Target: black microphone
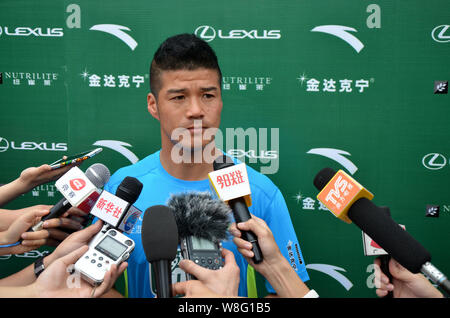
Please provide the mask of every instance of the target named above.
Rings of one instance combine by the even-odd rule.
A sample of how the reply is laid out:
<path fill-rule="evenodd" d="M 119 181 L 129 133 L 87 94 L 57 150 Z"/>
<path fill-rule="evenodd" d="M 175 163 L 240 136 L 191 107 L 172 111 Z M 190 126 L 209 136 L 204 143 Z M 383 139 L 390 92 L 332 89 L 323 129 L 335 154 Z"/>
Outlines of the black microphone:
<path fill-rule="evenodd" d="M 176 258 L 178 243 L 178 230 L 172 210 L 166 206 L 160 205 L 156 205 L 147 209 L 144 213 L 141 236 L 143 248 L 148 262 L 152 264 L 152 267 L 155 274 L 157 295 L 158 298 L 168 298 L 172 297 L 171 262 Z"/>
<path fill-rule="evenodd" d="M 441 286 L 446 293 L 450 293 L 450 283 L 445 275 L 441 273 L 438 269 L 431 264 L 431 255 L 424 247 L 390 217 L 386 212 L 382 210 L 367 198 L 363 197 L 354 202 L 349 208 L 347 215 L 349 219 L 368 235 L 389 254 L 400 264 L 412 273 L 417 273 L 421 272 L 429 277 L 434 282 Z M 314 182 L 319 191 L 330 181 L 333 176 L 330 172 L 330 168 L 325 168 L 316 175 L 315 180 L 324 180 L 321 182 Z"/>
<path fill-rule="evenodd" d="M 185 259 L 191 259 L 199 265 L 209 269 L 219 269 L 223 265 L 221 253 L 221 241 L 227 239 L 228 233 L 228 229 L 231 223 L 230 217 L 232 212 L 229 206 L 222 201 L 214 198 L 209 192 L 189 192 L 171 195 L 166 205 L 173 210 L 174 215 L 178 230 L 178 235 L 182 252 Z M 187 280 L 196 278 L 187 273 Z"/>
<path fill-rule="evenodd" d="M 102 188 L 108 181 L 110 177 L 110 172 L 108 168 L 104 165 L 100 163 L 95 163 L 88 168 L 84 174 L 92 183 L 97 189 Z M 59 217 L 72 207 L 71 203 L 69 201 L 65 196 L 60 201 L 55 204 L 50 210 L 49 214 L 45 215 L 38 224 L 32 227 L 29 231 L 36 231 L 41 230 L 44 222 L 50 219 Z M 92 201 L 90 197 L 89 197 L 77 203 L 75 206 L 80 207 L 83 211 L 88 213 L 90 209 L 96 201 Z M 84 221 L 87 222 L 88 218 Z"/>
<path fill-rule="evenodd" d="M 104 215 L 96 213 L 96 207 L 93 208 L 92 212 L 98 217 L 104 221 L 104 224 L 101 230 L 95 235 L 90 244 L 95 244 L 98 239 L 111 228 L 115 228 L 121 232 L 125 230 L 125 223 L 127 218 L 127 214 L 132 208 L 134 213 L 138 213 L 140 216 L 141 211 L 134 207 L 133 205 L 138 198 L 143 188 L 143 184 L 137 179 L 133 177 L 127 176 L 122 181 L 119 185 L 116 190 L 115 196 L 127 202 L 128 204 L 125 208 L 121 215 L 116 224 L 109 224 Z M 104 191 L 98 200 L 100 200 L 108 191 Z M 128 233 L 132 228 L 131 226 L 128 230 Z"/>
<path fill-rule="evenodd" d="M 130 206 L 134 204 L 138 198 L 143 188 L 143 184 L 137 179 L 133 177 L 127 176 L 121 183 L 118 187 L 116 191 L 116 196 L 128 202 L 129 202 Z"/>
<path fill-rule="evenodd" d="M 234 199 L 227 201 L 233 212 L 234 217 L 237 223 L 244 222 L 250 219 L 251 215 L 249 211 L 246 203 L 244 197 L 239 197 Z M 255 256 L 252 259 L 255 264 L 261 263 L 263 259 L 263 255 L 260 248 L 257 240 L 257 236 L 251 231 L 241 231 L 242 235 L 242 238 L 251 243 L 253 246 L 252 250 Z M 232 159 L 225 155 L 217 157 L 213 163 L 213 167 L 215 171 L 222 169 L 227 168 L 234 165 Z"/>

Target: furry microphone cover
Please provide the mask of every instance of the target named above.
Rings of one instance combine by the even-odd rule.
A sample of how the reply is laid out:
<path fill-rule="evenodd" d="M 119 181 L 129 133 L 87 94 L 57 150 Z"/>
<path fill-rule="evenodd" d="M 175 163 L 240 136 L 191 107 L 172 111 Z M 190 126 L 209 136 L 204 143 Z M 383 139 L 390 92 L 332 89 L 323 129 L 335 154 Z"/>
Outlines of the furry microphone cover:
<path fill-rule="evenodd" d="M 229 206 L 221 200 L 213 198 L 209 192 L 187 192 L 185 193 L 175 194 L 170 197 L 167 203 L 168 207 L 173 210 L 178 229 L 179 238 L 184 238 L 189 236 L 193 236 L 216 242 L 223 240 L 227 238 L 227 231 L 231 223 L 231 216 L 232 212 Z"/>

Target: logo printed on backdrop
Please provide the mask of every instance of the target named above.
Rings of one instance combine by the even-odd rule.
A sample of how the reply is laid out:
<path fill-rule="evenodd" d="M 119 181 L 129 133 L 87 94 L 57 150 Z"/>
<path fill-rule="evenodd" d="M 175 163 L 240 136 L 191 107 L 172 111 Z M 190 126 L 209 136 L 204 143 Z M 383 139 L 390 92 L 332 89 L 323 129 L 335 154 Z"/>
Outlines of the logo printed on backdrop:
<path fill-rule="evenodd" d="M 246 91 L 251 89 L 258 91 L 263 91 L 267 86 L 271 85 L 272 81 L 272 77 L 256 76 L 223 76 L 222 83 L 222 88 L 225 92 L 225 90 L 230 90 L 235 88 L 241 91 Z"/>
<path fill-rule="evenodd" d="M 351 154 L 343 150 L 336 149 L 330 148 L 314 148 L 307 151 L 307 154 L 314 154 L 323 156 L 333 160 L 339 163 L 353 175 L 358 169 L 356 165 L 347 158 L 343 156 L 346 155 L 351 156 Z"/>
<path fill-rule="evenodd" d="M 216 31 L 212 26 L 203 25 L 195 28 L 194 34 L 198 37 L 208 42 L 214 40 L 217 36 L 222 39 L 255 39 L 260 40 L 281 39 L 281 30 L 255 30 L 257 29 L 249 30 L 240 29 L 232 30 L 227 32 L 220 29 Z"/>
<path fill-rule="evenodd" d="M 18 27 L 0 26 L 0 36 L 13 36 L 26 37 L 30 36 L 39 37 L 63 37 L 64 35 L 63 28 L 47 27 L 48 28 L 38 27 L 28 27 L 20 26 Z"/>
<path fill-rule="evenodd" d="M 304 81 L 306 82 L 305 89 L 308 92 L 316 92 L 341 93 L 351 93 L 353 92 L 364 93 L 371 84 L 375 82 L 375 78 L 365 79 L 337 79 L 333 77 L 321 79 L 311 78 L 307 78 L 303 71 L 303 74 L 296 78 L 303 88 Z"/>
<path fill-rule="evenodd" d="M 11 145 L 11 149 L 18 150 L 29 150 L 34 151 L 32 150 L 51 151 L 68 151 L 67 143 L 57 143 L 51 142 L 53 143 L 43 142 L 23 142 L 18 146 L 15 141 L 8 142 L 4 137 L 0 137 L 0 152 L 4 152 L 8 150 Z"/>
<path fill-rule="evenodd" d="M 450 42 L 450 25 L 439 25 L 434 28 L 431 33 L 431 36 L 434 41 L 441 43 L 445 43 Z"/>
<path fill-rule="evenodd" d="M 448 81 L 435 81 L 434 84 L 434 94 L 447 94 L 448 92 Z"/>
<path fill-rule="evenodd" d="M 437 170 L 441 169 L 447 165 L 447 158 L 441 154 L 439 153 L 429 153 L 423 157 L 422 162 L 423 166 L 428 169 L 433 170 Z"/>
<path fill-rule="evenodd" d="M 426 212 L 425 216 L 428 217 L 439 217 L 440 207 L 439 205 L 427 205 L 426 208 Z"/>
<path fill-rule="evenodd" d="M 99 31 L 107 33 L 112 35 L 116 37 L 122 41 L 133 51 L 134 51 L 138 44 L 130 35 L 123 31 L 131 31 L 128 27 L 120 25 L 112 24 L 98 24 L 100 25 L 95 25 L 90 28 L 89 30 Z"/>
<path fill-rule="evenodd" d="M 126 88 L 140 88 L 141 86 L 149 76 L 148 74 L 141 75 L 133 74 L 114 74 L 91 74 L 85 69 L 80 75 L 85 83 L 88 78 L 88 86 L 91 87 Z"/>
<path fill-rule="evenodd" d="M 364 44 L 355 36 L 348 32 L 357 32 L 357 30 L 353 28 L 347 26 L 335 25 L 323 25 L 312 28 L 311 32 L 320 32 L 328 34 L 333 35 L 341 39 L 347 43 L 358 53 L 364 48 Z"/>
<path fill-rule="evenodd" d="M 98 146 L 109 148 L 121 154 L 126 158 L 133 164 L 139 161 L 139 159 L 132 151 L 125 147 L 131 147 L 133 146 L 125 142 L 114 140 L 98 140 L 100 141 L 96 141 L 93 145 Z"/>
<path fill-rule="evenodd" d="M 59 79 L 59 73 L 47 72 L 29 72 L 5 71 L 2 75 L 2 81 L 6 84 L 11 81 L 14 86 L 19 86 L 26 83 L 30 86 L 36 86 L 41 85 L 45 87 L 50 87 L 53 83 Z"/>

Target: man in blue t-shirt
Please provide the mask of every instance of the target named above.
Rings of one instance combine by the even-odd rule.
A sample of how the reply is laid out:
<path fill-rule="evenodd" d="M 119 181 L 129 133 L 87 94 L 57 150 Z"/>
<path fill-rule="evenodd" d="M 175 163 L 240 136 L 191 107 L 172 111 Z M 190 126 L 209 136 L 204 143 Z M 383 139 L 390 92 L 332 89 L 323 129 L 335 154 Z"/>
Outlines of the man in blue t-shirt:
<path fill-rule="evenodd" d="M 150 69 L 150 92 L 147 97 L 149 113 L 160 122 L 161 136 L 161 149 L 133 165 L 119 169 L 111 178 L 104 190 L 114 194 L 118 186 L 126 176 L 136 177 L 144 186 L 141 193 L 134 205 L 143 212 L 153 205 L 165 205 L 172 194 L 196 191 L 211 191 L 207 174 L 213 170 L 212 160 L 224 153 L 215 147 L 215 134 L 220 124 L 222 107 L 221 88 L 222 76 L 215 53 L 206 42 L 191 34 L 181 34 L 169 38 L 161 44 L 154 56 Z M 264 220 L 271 230 L 279 248 L 304 283 L 309 279 L 299 245 L 284 198 L 278 188 L 265 176 L 247 166 L 252 202 L 249 210 L 252 214 Z M 128 261 L 128 267 L 125 273 L 126 297 L 156 297 L 151 267 L 146 259 L 141 241 L 142 216 L 129 235 L 135 242 L 136 246 Z M 237 249 L 231 238 L 223 243 L 223 247 L 233 252 L 240 271 L 239 296 L 257 297 L 253 270 Z M 184 279 L 184 275 L 177 265 L 181 257 L 177 257 L 172 265 L 173 283 Z M 269 293 L 276 294 L 267 282 L 266 287 Z"/>

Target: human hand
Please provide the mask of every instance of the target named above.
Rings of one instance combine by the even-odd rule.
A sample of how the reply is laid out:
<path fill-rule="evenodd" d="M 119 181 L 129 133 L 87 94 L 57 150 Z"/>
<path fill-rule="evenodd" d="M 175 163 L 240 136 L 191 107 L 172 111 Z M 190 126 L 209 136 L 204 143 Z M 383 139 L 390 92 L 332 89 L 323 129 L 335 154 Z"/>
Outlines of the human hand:
<path fill-rule="evenodd" d="M 43 222 L 42 231 L 30 232 L 26 232 L 22 234 L 22 239 L 27 240 L 24 245 L 38 245 L 57 246 L 69 236 L 69 233 L 65 232 L 64 229 L 68 229 L 78 231 L 83 228 L 79 220 L 70 218 L 71 214 L 77 215 L 78 209 L 74 208 L 70 208 L 62 217 L 49 219 Z"/>
<path fill-rule="evenodd" d="M 101 230 L 103 225 L 103 221 L 99 220 L 97 222 L 82 230 L 73 233 L 69 235 L 66 239 L 61 242 L 58 246 L 47 258 L 47 264 L 50 264 L 57 259 L 61 258 L 82 246 L 87 245 L 96 234 Z"/>
<path fill-rule="evenodd" d="M 196 280 L 188 280 L 190 281 L 179 282 L 172 285 L 173 296 L 184 295 L 183 298 L 223 298 L 225 295 L 219 295 L 210 290 L 203 282 Z"/>
<path fill-rule="evenodd" d="M 76 298 L 85 297 L 100 297 L 111 289 L 119 276 L 120 276 L 129 264 L 124 261 L 118 268 L 116 264 L 112 265 L 109 271 L 105 274 L 104 281 L 99 286 L 95 287 L 86 282 L 80 277 L 78 273 L 70 274 L 68 269 L 88 250 L 88 246 L 84 245 L 63 257 L 56 260 L 45 270 L 42 273 L 34 283 L 30 285 L 35 297 L 56 298 L 65 298 L 72 297 Z"/>
<path fill-rule="evenodd" d="M 426 277 L 419 273 L 418 274 L 414 274 L 409 271 L 392 258 L 389 263 L 389 270 L 393 278 L 391 283 L 388 278 L 380 269 L 380 259 L 374 259 L 375 269 L 375 277 L 376 293 L 378 297 L 385 297 L 389 291 L 393 291 L 393 298 L 442 298 L 443 296 L 429 281 Z"/>
<path fill-rule="evenodd" d="M 11 224 L 6 231 L 0 233 L 0 244 L 3 245 L 13 244 L 19 242 L 22 236 L 27 230 L 40 221 L 41 217 L 49 213 L 51 206 L 43 205 L 38 205 L 26 209 L 26 211 Z M 47 235 L 46 231 L 36 231 L 33 240 L 25 239 L 18 245 L 7 248 L 1 250 L 2 254 L 6 253 L 13 254 L 21 254 L 38 248 L 44 244 Z"/>
<path fill-rule="evenodd" d="M 18 179 L 19 183 L 23 189 L 22 193 L 28 192 L 28 191 L 37 186 L 43 184 L 56 180 L 70 169 L 76 165 L 72 164 L 58 169 L 52 170 L 49 164 L 44 164 L 38 167 L 30 167 L 22 171 Z"/>
<path fill-rule="evenodd" d="M 200 281 L 212 292 L 219 295 L 233 297 L 237 296 L 240 279 L 240 271 L 232 252 L 222 247 L 222 256 L 224 259 L 224 265 L 221 269 L 215 270 L 211 270 L 198 265 L 190 260 L 182 260 L 179 265 L 182 270 L 196 277 Z M 178 288 L 195 288 L 197 292 L 199 287 L 195 285 L 193 286 L 183 286 Z M 194 290 L 190 290 L 191 293 Z"/>
<path fill-rule="evenodd" d="M 263 220 L 253 215 L 248 221 L 239 223 L 233 223 L 230 228 L 230 232 L 234 237 L 233 241 L 238 248 L 238 251 L 246 258 L 250 265 L 260 272 L 264 272 L 269 267 L 279 263 L 284 258 L 279 249 L 274 239 L 274 237 L 270 229 L 267 225 L 264 220 Z M 258 264 L 255 264 L 252 259 L 254 255 L 252 248 L 252 244 L 241 237 L 243 233 L 240 231 L 252 231 L 257 237 L 261 251 L 264 256 L 262 262 Z"/>

